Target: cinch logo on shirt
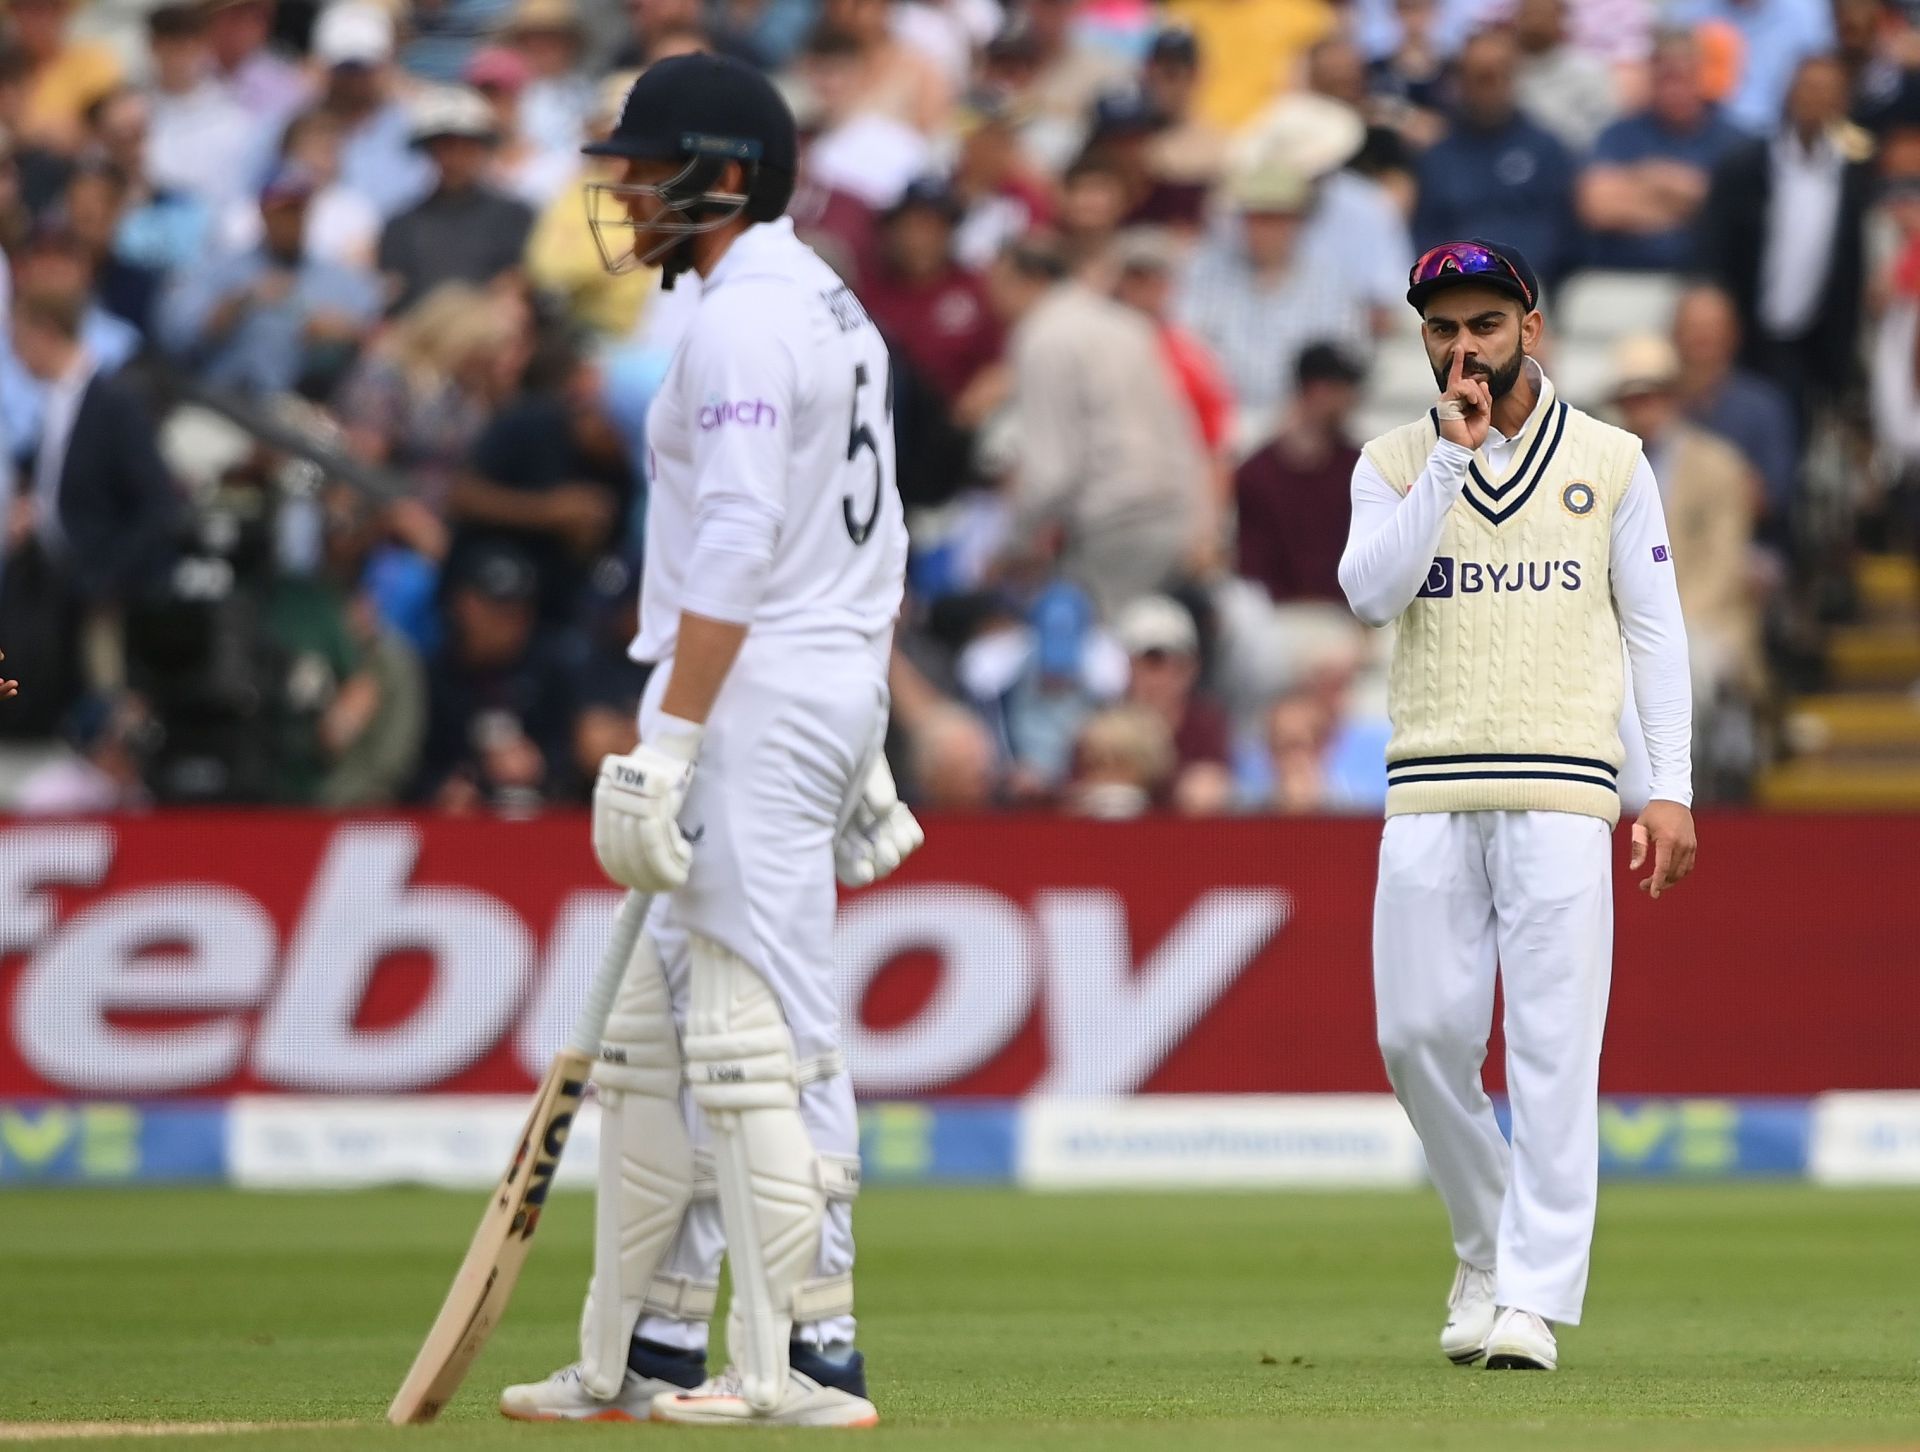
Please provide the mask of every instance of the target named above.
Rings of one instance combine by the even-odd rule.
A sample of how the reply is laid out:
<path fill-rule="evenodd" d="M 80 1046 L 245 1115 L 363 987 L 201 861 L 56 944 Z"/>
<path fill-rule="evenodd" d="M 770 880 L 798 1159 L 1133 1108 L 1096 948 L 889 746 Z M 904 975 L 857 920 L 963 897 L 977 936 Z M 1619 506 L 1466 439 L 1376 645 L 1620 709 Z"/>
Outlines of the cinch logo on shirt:
<path fill-rule="evenodd" d="M 776 426 L 778 415 L 775 406 L 763 400 L 748 399 L 732 402 L 719 402 L 702 405 L 698 415 L 698 426 L 703 431 L 711 431 L 730 424 L 737 424 L 748 427 Z"/>
<path fill-rule="evenodd" d="M 1578 591 L 1583 585 L 1582 562 L 1575 560 L 1556 560 L 1489 565 L 1471 561 L 1456 561 L 1454 557 L 1440 556 L 1434 559 L 1417 598 L 1446 598 L 1483 593 L 1543 592 L 1556 587 L 1568 591 Z"/>

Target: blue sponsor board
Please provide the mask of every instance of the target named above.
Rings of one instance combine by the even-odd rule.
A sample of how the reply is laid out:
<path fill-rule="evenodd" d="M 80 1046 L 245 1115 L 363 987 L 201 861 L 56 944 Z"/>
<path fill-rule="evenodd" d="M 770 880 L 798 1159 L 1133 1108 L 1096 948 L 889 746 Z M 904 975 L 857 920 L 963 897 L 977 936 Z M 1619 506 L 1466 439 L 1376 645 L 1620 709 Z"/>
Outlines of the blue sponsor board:
<path fill-rule="evenodd" d="M 1014 1177 L 1019 1109 L 1007 1101 L 884 1102 L 861 1107 L 860 1134 L 864 1181 L 874 1184 L 947 1182 L 1009 1183 Z"/>
<path fill-rule="evenodd" d="M 0 1103 L 0 1187 L 27 1184 L 111 1184 L 222 1180 L 226 1170 L 224 1105 L 201 1103 L 168 1105 L 103 1102 L 16 1101 Z"/>
<path fill-rule="evenodd" d="M 1812 1118 L 1808 1100 L 1780 1098 L 1609 1098 L 1602 1099 L 1599 1119 L 1600 1169 L 1603 1176 L 1695 1179 L 1804 1176 L 1808 1166 Z M 1502 1132 L 1511 1135 L 1510 1107 L 1504 1099 L 1495 1102 Z"/>

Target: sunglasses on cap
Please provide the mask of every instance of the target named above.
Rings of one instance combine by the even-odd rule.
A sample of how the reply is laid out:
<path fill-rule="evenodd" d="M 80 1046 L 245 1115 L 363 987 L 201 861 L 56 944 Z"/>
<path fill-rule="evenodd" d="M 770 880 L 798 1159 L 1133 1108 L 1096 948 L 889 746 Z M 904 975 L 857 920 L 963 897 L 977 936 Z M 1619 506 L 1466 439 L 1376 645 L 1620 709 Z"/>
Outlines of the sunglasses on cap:
<path fill-rule="evenodd" d="M 1414 264 L 1409 276 L 1409 287 L 1413 288 L 1451 276 L 1463 277 L 1488 276 L 1502 279 L 1514 285 L 1530 310 L 1537 304 L 1532 290 L 1513 265 L 1505 258 L 1481 244 L 1469 242 L 1453 242 L 1437 246 L 1424 253 Z"/>

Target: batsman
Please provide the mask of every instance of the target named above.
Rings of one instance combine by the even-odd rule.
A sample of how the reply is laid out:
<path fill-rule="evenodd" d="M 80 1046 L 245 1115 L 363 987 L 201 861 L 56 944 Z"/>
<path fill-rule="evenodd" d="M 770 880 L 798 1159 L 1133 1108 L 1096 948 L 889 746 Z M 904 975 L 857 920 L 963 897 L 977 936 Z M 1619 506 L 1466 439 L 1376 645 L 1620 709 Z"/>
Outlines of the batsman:
<path fill-rule="evenodd" d="M 1389 1077 L 1423 1144 L 1431 1176 L 1447 1207 L 1458 1262 L 1440 1347 L 1456 1364 L 1552 1371 L 1559 1362 L 1553 1325 L 1581 1320 L 1597 1198 L 1599 1061 L 1612 964 L 1612 834 L 1619 817 L 1620 726 L 1627 669 L 1650 762 L 1650 801 L 1633 829 L 1632 869 L 1653 858 L 1642 887 L 1656 900 L 1693 869 L 1689 679 L 1686 644 L 1659 486 L 1637 439 L 1566 404 L 1534 358 L 1543 328 L 1537 279 L 1522 255 L 1500 244 L 1475 239 L 1434 247 L 1414 263 L 1408 289 L 1441 398 L 1426 415 L 1369 442 L 1353 472 L 1351 530 L 1338 575 L 1355 614 L 1371 625 L 1397 624 L 1389 677 L 1388 790 L 1373 925 L 1377 1029 Z M 1481 1083 L 1498 974 L 1504 993 L 1511 1150 Z"/>
<path fill-rule="evenodd" d="M 610 271 L 658 264 L 668 284 L 701 289 L 690 331 L 648 413 L 650 490 L 636 660 L 652 664 L 636 751 L 604 761 L 593 798 L 593 848 L 613 880 L 656 898 L 610 1016 L 595 1078 L 603 1110 L 593 1274 L 582 1318 L 580 1360 L 541 1382 L 506 1388 L 500 1406 L 508 1417 L 787 1426 L 867 1426 L 877 1421 L 855 1339 L 851 1203 L 859 1185 L 857 1126 L 830 969 L 836 879 L 859 885 L 886 873 L 921 842 L 919 826 L 899 802 L 881 750 L 889 707 L 886 674 L 908 546 L 895 480 L 889 356 L 879 333 L 833 271 L 798 238 L 785 214 L 795 183 L 796 123 L 767 79 L 737 61 L 697 53 L 660 61 L 636 80 L 612 135 L 587 151 L 620 160 L 624 174 L 589 191 L 592 227 Z M 706 1341 L 723 1251 L 731 1262 L 730 1369 L 709 1378 Z"/>

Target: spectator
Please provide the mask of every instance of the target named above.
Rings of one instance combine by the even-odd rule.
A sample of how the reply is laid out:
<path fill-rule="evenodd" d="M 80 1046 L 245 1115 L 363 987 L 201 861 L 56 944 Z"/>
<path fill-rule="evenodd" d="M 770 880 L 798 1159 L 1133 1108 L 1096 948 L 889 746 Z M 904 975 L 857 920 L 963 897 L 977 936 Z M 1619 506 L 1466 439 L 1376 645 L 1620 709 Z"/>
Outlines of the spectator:
<path fill-rule="evenodd" d="M 1766 137 L 1775 134 L 1799 69 L 1808 58 L 1830 52 L 1835 42 L 1830 0 L 1687 0 L 1668 16 L 1673 22 L 1693 27 L 1714 27 L 1730 33 L 1738 58 L 1737 83 L 1724 101 L 1729 120 L 1753 136 Z"/>
<path fill-rule="evenodd" d="M 1718 289 L 1702 285 L 1685 292 L 1676 308 L 1673 332 L 1680 368 L 1677 389 L 1683 411 L 1692 422 L 1722 437 L 1739 449 L 1763 485 L 1769 512 L 1781 521 L 1788 517 L 1797 487 L 1798 444 L 1791 401 L 1774 382 L 1737 364 L 1741 348 L 1740 322 L 1731 299 Z"/>
<path fill-rule="evenodd" d="M 1330 795 L 1326 759 L 1333 724 L 1324 706 L 1311 692 L 1301 691 L 1287 694 L 1274 703 L 1267 720 L 1267 747 L 1270 759 L 1271 795 L 1263 805 L 1270 810 L 1285 815 L 1314 815 L 1328 810 Z"/>
<path fill-rule="evenodd" d="M 1121 191 L 1120 225 L 1165 225 L 1191 229 L 1197 227 L 1203 215 L 1206 198 L 1205 187 L 1164 184 L 1155 177 L 1151 157 L 1151 143 L 1163 122 L 1143 96 L 1127 91 L 1101 97 L 1096 104 L 1090 134 L 1083 156 L 1076 167 L 1089 162 L 1103 167 L 1117 179 Z"/>
<path fill-rule="evenodd" d="M 130 190 L 126 175 L 111 164 L 95 162 L 77 168 L 67 186 L 59 216 L 52 225 L 53 231 L 66 233 L 85 252 L 91 277 L 91 287 L 104 310 L 128 325 L 138 343 L 145 339 L 150 312 L 165 277 L 162 265 L 131 261 L 118 250 L 126 231 Z"/>
<path fill-rule="evenodd" d="M 1303 252 L 1304 229 L 1315 197 L 1309 178 L 1283 161 L 1268 159 L 1240 169 L 1227 183 L 1227 197 L 1233 208 L 1227 224 L 1204 241 L 1189 269 L 1177 309 L 1178 316 L 1213 350 L 1223 364 L 1241 411 L 1243 429 L 1264 429 L 1287 400 L 1298 353 L 1311 341 L 1334 338 L 1351 344 L 1371 342 L 1373 310 L 1365 280 L 1327 255 L 1309 259 Z"/>
<path fill-rule="evenodd" d="M 1159 196 L 1185 201 L 1173 219 L 1198 221 L 1208 192 L 1225 171 L 1228 157 L 1228 133 L 1197 116 L 1201 60 L 1198 44 L 1192 31 L 1175 25 L 1158 30 L 1150 43 L 1140 76 L 1141 96 L 1159 122 L 1147 149 L 1147 168 Z"/>
<path fill-rule="evenodd" d="M 1911 125 L 1920 106 L 1920 40 L 1911 21 L 1897 5 L 1885 0 L 1833 0 L 1837 55 L 1847 73 L 1851 120 L 1880 135 L 1901 124 Z"/>
<path fill-rule="evenodd" d="M 975 93 L 959 115 L 959 151 L 950 183 L 962 212 L 955 239 L 956 259 L 969 270 L 983 271 L 1009 241 L 1052 225 L 1053 201 L 1048 184 L 1032 170 L 1007 104 L 991 93 Z"/>
<path fill-rule="evenodd" d="M 499 139 L 494 116 L 484 99 L 471 90 L 448 87 L 423 97 L 414 121 L 413 142 L 430 156 L 437 181 L 427 197 L 386 224 L 379 246 L 379 268 L 387 277 L 394 308 L 402 310 L 446 282 L 487 283 L 518 266 L 534 220 L 526 205 L 494 189 L 484 180 Z"/>
<path fill-rule="evenodd" d="M 492 160 L 491 180 L 500 190 L 537 211 L 547 206 L 567 186 L 579 162 L 578 143 L 565 151 L 540 145 L 525 134 L 522 119 L 522 97 L 533 76 L 530 67 L 517 52 L 504 47 L 488 47 L 476 52 L 467 65 L 465 79 L 491 106 L 497 139 Z"/>
<path fill-rule="evenodd" d="M 265 152 L 260 125 L 212 78 L 203 12 L 192 3 L 168 3 L 148 14 L 147 26 L 154 73 L 148 97 L 149 119 L 145 161 L 147 177 L 158 190 L 180 190 L 217 209 L 248 193 L 257 185 Z"/>
<path fill-rule="evenodd" d="M 1116 58 L 1074 32 L 1075 0 L 1030 0 L 986 50 L 987 84 L 1003 89 L 1015 113 L 1025 118 L 1019 135 L 1023 148 L 1043 170 L 1058 175 L 1081 150 L 1087 137 L 1087 123 L 1098 97 L 1125 87 L 1130 78 L 1127 68 Z"/>
<path fill-rule="evenodd" d="M 85 139 L 83 120 L 89 108 L 121 83 L 122 70 L 112 51 L 98 42 L 75 39 L 68 33 L 76 6 L 73 0 L 11 0 L 6 13 L 12 40 L 27 59 L 30 66 L 21 129 L 22 140 L 71 158 L 79 152 Z"/>
<path fill-rule="evenodd" d="M 959 208 L 956 199 L 944 183 L 934 177 L 911 184 L 884 218 L 876 262 L 858 289 L 863 303 L 896 352 L 907 357 L 949 410 L 956 409 L 969 389 L 1000 356 L 1004 340 L 981 279 L 959 267 L 951 252 Z M 976 405 L 959 411 L 974 422 L 984 415 L 985 408 Z"/>
<path fill-rule="evenodd" d="M 1450 134 L 1424 154 L 1419 171 L 1419 199 L 1413 226 L 1415 244 L 1422 250 L 1459 236 L 1496 236 L 1524 253 L 1549 288 L 1576 262 L 1572 211 L 1573 163 L 1562 143 L 1520 114 L 1514 99 L 1518 51 L 1511 34 L 1493 29 L 1475 36 L 1462 49 L 1457 66 L 1458 102 Z"/>
<path fill-rule="evenodd" d="M 171 352 L 213 386 L 269 396 L 291 391 L 309 377 L 336 378 L 358 349 L 380 314 L 381 293 L 374 275 L 314 257 L 305 242 L 317 180 L 293 164 L 283 165 L 269 180 L 258 196 L 263 238 L 258 247 L 210 260 L 204 267 L 180 274 L 161 312 L 161 337 Z"/>
<path fill-rule="evenodd" d="M 1864 218 L 1873 186 L 1870 139 L 1846 122 L 1845 76 L 1835 58 L 1822 55 L 1803 62 L 1793 81 L 1783 125 L 1771 139 L 1751 141 L 1727 155 L 1716 170 L 1703 217 L 1702 252 L 1707 274 L 1734 298 L 1744 336 L 1743 363 L 1778 383 L 1794 401 L 1803 429 L 1811 413 L 1846 393 L 1856 376 L 1864 287 Z"/>
<path fill-rule="evenodd" d="M 521 98 L 522 122 L 527 140 L 544 149 L 567 152 L 579 148 L 600 104 L 600 89 L 582 65 L 586 37 L 572 0 L 518 0 L 503 28 L 502 40 L 526 61 L 531 77 Z"/>
<path fill-rule="evenodd" d="M 851 37 L 858 44 L 860 59 L 855 107 L 859 111 L 876 113 L 907 125 L 929 137 L 939 134 L 950 120 L 954 98 L 947 75 L 920 50 L 897 39 L 890 23 L 893 7 L 889 0 L 826 0 L 822 8 L 823 23 Z"/>
<path fill-rule="evenodd" d="M 569 319 L 603 337 L 620 340 L 632 334 L 648 298 L 659 284 L 656 269 L 631 269 L 617 274 L 607 271 L 588 221 L 587 188 L 597 181 L 617 180 L 624 168 L 618 158 L 576 157 L 570 180 L 539 216 L 527 246 L 525 265 L 529 279 L 543 291 L 562 299 Z M 611 130 L 630 88 L 635 73 L 618 72 L 606 79 L 600 109 L 591 126 L 596 139 Z"/>
<path fill-rule="evenodd" d="M 816 172 L 814 165 L 814 146 L 820 136 L 803 127 L 799 134 L 798 174 L 794 197 L 789 208 L 797 235 L 815 250 L 849 284 L 871 269 L 876 243 L 876 211 L 866 200 Z"/>
<path fill-rule="evenodd" d="M 102 375 L 115 373 L 139 352 L 143 340 L 131 324 L 102 307 L 96 287 L 96 255 L 71 229 L 50 220 L 26 237 L 16 253 L 15 290 L 37 289 L 81 301 L 81 341 Z M 48 385 L 32 376 L 14 352 L 10 336 L 0 339 L 0 432 L 15 454 L 32 446 L 38 440 L 48 394 Z"/>
<path fill-rule="evenodd" d="M 1438 0 L 1393 0 L 1396 37 L 1389 51 L 1371 62 L 1369 90 L 1379 101 L 1383 121 L 1395 128 L 1412 148 L 1423 151 L 1445 133 L 1447 52 L 1437 40 Z"/>
<path fill-rule="evenodd" d="M 508 403 L 491 418 L 475 444 L 470 467 L 459 475 L 447 500 L 446 515 L 454 530 L 448 571 L 458 577 L 466 555 L 503 548 L 524 559 L 535 572 L 541 627 L 557 629 L 569 624 L 578 612 L 584 580 L 597 561 L 616 544 L 638 493 L 624 450 L 601 413 L 591 385 L 548 394 L 531 394 Z"/>
<path fill-rule="evenodd" d="M 1406 279 L 1415 258 L 1405 216 L 1388 186 L 1353 169 L 1366 143 L 1367 125 L 1355 108 L 1320 94 L 1298 93 L 1283 98 L 1263 115 L 1246 159 L 1260 158 L 1311 179 L 1311 196 L 1299 248 L 1314 270 L 1346 281 L 1364 301 L 1363 323 L 1354 324 L 1348 340 L 1358 352 L 1369 349 L 1372 337 L 1385 332 L 1405 309 Z"/>
<path fill-rule="evenodd" d="M 931 710 L 911 738 L 913 805 L 923 813 L 955 814 L 985 812 L 997 803 L 996 763 L 992 738 L 977 714 L 950 703 Z"/>
<path fill-rule="evenodd" d="M 1620 270 L 1675 272 L 1693 265 L 1696 227 L 1715 167 L 1743 138 L 1706 97 L 1699 46 L 1690 33 L 1674 31 L 1657 38 L 1651 62 L 1650 100 L 1647 109 L 1616 121 L 1601 133 L 1591 161 L 1578 178 L 1577 201 L 1580 218 L 1588 233 L 1588 260 L 1595 267 Z"/>
<path fill-rule="evenodd" d="M 108 254 L 101 263 L 100 287 L 108 306 L 148 334 L 152 307 L 168 274 L 196 263 L 205 256 L 213 233 L 214 210 L 194 193 L 153 183 L 148 162 L 150 106 L 142 94 L 125 88 L 101 100 L 90 113 L 101 158 L 83 163 L 69 184 L 67 202 L 77 230 L 90 235 L 96 222 L 82 220 L 76 211 L 75 186 L 83 177 L 88 179 L 86 202 L 89 217 L 104 225 L 111 214 Z M 95 184 L 111 180 L 119 185 L 107 189 Z"/>
<path fill-rule="evenodd" d="M 1049 799 L 1072 771 L 1074 742 L 1088 717 L 1124 691 L 1127 675 L 1126 654 L 1098 627 L 1089 595 L 1070 581 L 1047 577 L 1044 550 L 1016 543 L 1004 565 L 1010 589 L 986 600 L 973 637 L 957 655 L 953 674 L 963 694 L 991 727 L 1007 771 L 1006 784 L 1010 798 L 1027 803 Z M 1023 602 L 1015 597 L 1017 589 L 1029 597 Z"/>
<path fill-rule="evenodd" d="M 1567 0 L 1519 0 L 1514 19 L 1514 33 L 1520 54 L 1514 91 L 1522 112 L 1561 141 L 1570 153 L 1583 155 L 1618 111 L 1614 78 L 1604 61 L 1574 45 L 1567 32 Z"/>
<path fill-rule="evenodd" d="M 122 378 L 102 373 L 82 342 L 83 298 L 35 285 L 12 300 L 13 350 L 28 372 L 49 388 L 35 459 L 9 509 L 7 574 L 19 568 L 22 551 L 36 551 L 45 565 L 44 588 L 61 592 L 96 621 L 158 587 L 171 564 L 177 501 L 173 484 L 159 455 L 154 430 L 142 402 Z M 104 689 L 121 685 L 119 664 L 98 659 L 92 640 L 87 643 L 91 689 Z M 76 641 L 69 656 L 83 649 Z"/>
<path fill-rule="evenodd" d="M 1199 634 L 1187 609 L 1167 596 L 1151 595 L 1136 599 L 1121 612 L 1114 626 L 1115 639 L 1128 654 L 1130 665 L 1125 703 L 1151 712 L 1162 721 L 1170 734 L 1174 761 L 1156 800 L 1185 816 L 1217 815 L 1229 809 L 1233 788 L 1229 723 L 1223 707 L 1200 688 Z"/>
<path fill-rule="evenodd" d="M 67 817 L 138 812 L 151 804 L 144 780 L 145 760 L 156 726 L 144 702 L 128 692 L 87 695 L 73 705 L 61 727 L 69 753 L 37 768 L 21 782 L 10 808 L 24 816 Z"/>
<path fill-rule="evenodd" d="M 18 175 L 19 205 L 25 215 L 18 220 L 23 224 L 37 217 L 58 199 L 71 173 L 72 158 L 26 135 L 24 120 L 33 77 L 33 64 L 26 52 L 0 34 L 0 133 L 8 137 L 8 147 Z"/>
<path fill-rule="evenodd" d="M 1752 702 L 1762 688 L 1761 621 L 1750 564 L 1758 493 L 1751 470 L 1734 446 L 1683 419 L 1678 399 L 1679 360 L 1670 342 L 1655 335 L 1623 339 L 1615 351 L 1613 399 L 1623 424 L 1642 439 L 1643 450 L 1659 484 L 1688 639 L 1694 698 L 1704 726 L 1696 735 L 1697 749 L 1720 738 L 1706 723 L 1731 701 Z"/>
<path fill-rule="evenodd" d="M 496 547 L 470 553 L 446 594 L 448 644 L 429 670 L 429 716 L 416 795 L 444 811 L 463 814 L 489 810 L 505 815 L 523 815 L 566 791 L 570 776 L 572 711 L 565 660 L 536 638 L 538 580 L 534 566 L 512 550 Z"/>
<path fill-rule="evenodd" d="M 394 28 L 390 12 L 369 0 L 336 0 L 322 12 L 313 32 L 313 55 L 325 73 L 322 107 L 339 127 L 341 138 L 340 178 L 351 189 L 371 201 L 385 219 L 404 211 L 429 191 L 433 183 L 431 166 L 411 143 L 412 123 L 393 70 Z"/>
<path fill-rule="evenodd" d="M 1363 121 L 1363 131 L 1354 151 L 1343 163 L 1354 175 L 1374 183 L 1391 201 L 1399 231 L 1404 234 L 1406 219 L 1411 216 L 1415 201 L 1415 150 L 1395 123 L 1398 118 L 1396 104 L 1370 94 L 1367 66 L 1358 45 L 1338 33 L 1312 48 L 1307 56 L 1306 87 L 1308 94 L 1337 104 Z M 1411 258 L 1411 240 L 1406 241 L 1407 253 Z"/>
<path fill-rule="evenodd" d="M 815 182 L 850 193 L 871 209 L 883 210 L 893 204 L 911 181 L 931 170 L 932 154 L 926 135 L 900 117 L 868 107 L 864 89 L 867 84 L 867 55 L 860 38 L 824 24 L 808 39 L 800 66 L 815 110 L 807 126 L 814 134 L 808 146 L 806 167 Z"/>
<path fill-rule="evenodd" d="M 346 603 L 345 624 L 353 655 L 351 672 L 336 690 L 319 722 L 318 740 L 328 766 L 318 786 L 315 802 L 334 811 L 388 805 L 401 799 L 417 772 L 428 712 L 426 681 L 421 662 L 410 642 L 383 621 L 371 596 L 360 592 Z"/>
<path fill-rule="evenodd" d="M 1109 708 L 1089 718 L 1075 743 L 1073 774 L 1064 806 L 1071 814 L 1106 821 L 1125 820 L 1145 815 L 1166 785 L 1176 760 L 1169 730 L 1163 718 L 1142 706 L 1125 705 Z"/>
<path fill-rule="evenodd" d="M 996 263 L 988 281 L 995 307 L 1011 331 L 1013 410 L 1019 450 L 1010 495 L 1023 538 L 1050 524 L 1063 534 L 1060 566 L 1110 614 L 1135 596 L 1160 587 L 1193 551 L 1204 513 L 1205 463 L 1167 372 L 1150 325 L 1131 311 L 1067 277 L 1065 257 L 1045 238 L 1011 245 Z"/>
<path fill-rule="evenodd" d="M 1097 285 L 1104 281 L 1110 248 L 1129 209 L 1128 181 L 1110 162 L 1091 152 L 1072 163 L 1063 179 L 1055 229 L 1070 267 L 1075 274 Z"/>
<path fill-rule="evenodd" d="M 315 108 L 296 116 L 287 126 L 274 170 L 292 166 L 312 178 L 315 190 L 310 201 L 305 240 L 306 251 L 312 258 L 356 270 L 373 270 L 382 220 L 372 202 L 343 182 L 340 172 L 341 134 L 337 120 L 325 109 Z M 262 236 L 261 217 L 256 197 L 233 202 L 216 222 L 222 250 L 241 252 L 258 244 Z"/>
<path fill-rule="evenodd" d="M 252 125 L 266 135 L 274 135 L 312 99 L 312 84 L 302 69 L 274 52 L 270 43 L 273 31 L 276 0 L 199 0 L 207 21 L 206 38 L 215 79 L 230 99 L 252 118 Z"/>
<path fill-rule="evenodd" d="M 653 667 L 632 661 L 627 654 L 635 628 L 637 570 L 625 559 L 610 553 L 599 560 L 587 575 L 586 604 L 579 626 L 562 638 L 572 662 L 571 690 L 576 713 L 571 727 L 574 779 L 583 785 L 596 779 L 601 762 L 607 755 L 625 755 L 637 745 L 639 704 Z"/>
<path fill-rule="evenodd" d="M 1887 305 L 1870 333 L 1871 415 L 1874 439 L 1907 515 L 1913 540 L 1920 544 L 1920 179 L 1909 177 L 1890 183 L 1884 201 L 1901 235 L 1886 289 Z"/>
<path fill-rule="evenodd" d="M 1364 372 L 1336 346 L 1316 342 L 1298 355 L 1294 396 L 1273 437 L 1241 465 L 1234 478 L 1239 574 L 1263 587 L 1273 604 L 1345 604 L 1336 574 L 1350 525 L 1350 484 L 1360 453 L 1348 432 Z"/>
<path fill-rule="evenodd" d="M 1243 128 L 1270 99 L 1282 79 L 1296 72 L 1299 57 L 1336 27 L 1333 6 L 1292 0 L 1250 0 L 1225 6 L 1208 0 L 1168 0 L 1164 12 L 1168 21 L 1190 28 L 1210 61 L 1202 77 L 1197 113 L 1210 123 L 1231 131 Z"/>
<path fill-rule="evenodd" d="M 1235 402 L 1221 366 L 1202 341 L 1173 318 L 1174 276 L 1181 261 L 1178 245 L 1169 233 L 1143 228 L 1121 233 L 1114 251 L 1118 274 L 1114 294 L 1117 300 L 1150 319 L 1160 343 L 1162 359 L 1179 386 L 1195 428 L 1209 456 L 1215 477 L 1216 497 L 1224 498 L 1235 418 Z"/>
<path fill-rule="evenodd" d="M 442 516 L 450 493 L 493 409 L 518 388 L 531 348 L 504 305 L 468 285 L 452 284 L 441 287 L 405 313 L 364 353 L 344 382 L 334 405 L 352 455 L 407 482 L 413 492 L 385 509 L 382 527 L 421 561 L 439 561 L 450 544 Z M 431 573 L 401 558 L 387 563 L 401 575 L 393 588 L 406 590 L 405 599 L 383 599 L 384 613 L 424 644 L 433 640 L 433 624 L 418 615 L 432 589 Z"/>

